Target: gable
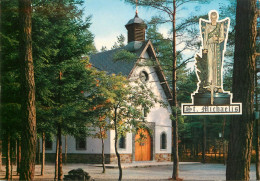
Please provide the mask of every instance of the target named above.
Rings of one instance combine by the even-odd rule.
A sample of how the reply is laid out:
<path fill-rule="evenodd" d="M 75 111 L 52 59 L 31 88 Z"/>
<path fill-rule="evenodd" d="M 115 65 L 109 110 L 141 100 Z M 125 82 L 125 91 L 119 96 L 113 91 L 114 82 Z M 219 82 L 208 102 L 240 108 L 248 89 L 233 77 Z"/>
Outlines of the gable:
<path fill-rule="evenodd" d="M 165 76 L 163 72 L 163 70 L 160 64 L 158 59 L 157 58 L 155 51 L 151 42 L 152 41 L 148 41 L 145 48 L 144 47 L 142 54 L 141 52 L 140 57 L 138 61 L 136 62 L 135 67 L 138 66 L 139 62 L 143 60 L 143 59 L 147 59 L 147 58 L 153 61 L 153 65 L 154 71 L 156 74 L 158 78 L 158 82 L 159 82 L 165 94 L 167 100 L 172 107 L 172 98 L 173 100 L 172 92 L 167 81 Z"/>

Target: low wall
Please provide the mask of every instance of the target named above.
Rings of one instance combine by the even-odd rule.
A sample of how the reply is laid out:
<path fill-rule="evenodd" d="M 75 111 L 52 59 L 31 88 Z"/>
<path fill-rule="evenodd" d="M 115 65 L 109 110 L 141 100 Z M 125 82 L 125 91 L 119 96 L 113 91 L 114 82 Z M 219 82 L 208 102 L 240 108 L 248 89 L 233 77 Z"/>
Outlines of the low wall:
<path fill-rule="evenodd" d="M 170 162 L 171 160 L 171 154 L 169 153 L 156 153 L 155 156 L 155 161 L 160 162 Z"/>

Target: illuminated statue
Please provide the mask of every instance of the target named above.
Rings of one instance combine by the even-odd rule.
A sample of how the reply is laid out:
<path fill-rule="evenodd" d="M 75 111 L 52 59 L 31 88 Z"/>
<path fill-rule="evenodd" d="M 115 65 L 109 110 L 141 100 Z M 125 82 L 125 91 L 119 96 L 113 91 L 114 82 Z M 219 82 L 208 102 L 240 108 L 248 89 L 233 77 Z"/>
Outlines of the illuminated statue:
<path fill-rule="evenodd" d="M 213 10 L 209 12 L 209 20 L 200 19 L 200 28 L 202 40 L 202 58 L 198 55 L 194 58 L 196 59 L 197 73 L 200 81 L 198 93 L 208 92 L 216 92 L 221 93 L 223 92 L 222 79 L 222 67 L 226 43 L 229 24 L 229 18 L 223 19 L 225 20 L 218 21 L 218 12 Z"/>

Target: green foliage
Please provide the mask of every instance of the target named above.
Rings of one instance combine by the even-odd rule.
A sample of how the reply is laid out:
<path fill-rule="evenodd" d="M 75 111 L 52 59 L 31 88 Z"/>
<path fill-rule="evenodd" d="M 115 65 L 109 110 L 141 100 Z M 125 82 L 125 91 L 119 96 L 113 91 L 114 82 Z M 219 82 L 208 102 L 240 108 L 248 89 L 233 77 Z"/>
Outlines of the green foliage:
<path fill-rule="evenodd" d="M 43 131 L 51 133 L 55 133 L 58 124 L 62 125 L 63 134 L 70 134 L 74 135 L 85 134 L 89 131 L 86 126 L 87 121 L 83 112 L 87 107 L 86 99 L 81 92 L 90 88 L 93 83 L 92 70 L 87 69 L 88 63 L 87 59 L 82 59 L 83 55 L 87 55 L 96 51 L 93 42 L 93 36 L 88 29 L 90 25 L 90 17 L 86 17 L 83 21 L 83 11 L 80 7 L 84 1 L 70 0 L 63 1 L 34 1 L 33 26 L 33 52 L 35 64 L 36 83 L 37 119 L 37 128 L 39 132 Z"/>
<path fill-rule="evenodd" d="M 20 92 L 21 94 L 20 85 L 20 64 L 18 56 L 19 52 L 18 48 L 19 46 L 18 37 L 19 33 L 18 26 L 18 1 L 9 1 L 5 0 L 1 2 L 1 33 L 0 31 L 1 39 L 1 115 L 1 134 L 11 133 L 11 137 L 15 136 L 15 137 L 19 135 L 21 122 L 20 115 L 21 106 L 20 101 Z"/>
<path fill-rule="evenodd" d="M 225 72 L 223 76 L 223 87 L 225 91 L 232 91 L 232 80 L 233 68 L 229 67 L 228 67 Z"/>
<path fill-rule="evenodd" d="M 180 103 L 186 103 L 191 102 L 191 93 L 193 93 L 197 88 L 197 81 L 198 83 L 197 77 L 195 71 L 188 71 L 184 69 L 179 69 L 179 74 L 177 74 L 177 77 L 179 81 L 177 82 L 178 92 L 178 96 L 177 98 Z"/>
<path fill-rule="evenodd" d="M 131 62 L 135 61 L 133 62 L 137 61 L 137 57 L 136 54 L 130 52 L 124 49 L 121 49 L 119 50 L 114 54 L 113 59 L 115 61 L 120 61 Z"/>
<path fill-rule="evenodd" d="M 157 57 L 164 71 L 166 78 L 171 85 L 172 73 L 172 55 L 173 57 L 172 48 L 172 41 L 169 39 L 165 39 L 161 33 L 159 33 L 158 28 L 158 24 L 155 24 L 156 21 L 157 23 L 156 17 L 153 17 L 148 25 L 146 36 L 146 39 L 149 39 L 152 43 L 156 52 Z"/>
<path fill-rule="evenodd" d="M 141 6 L 149 8 L 154 8 L 158 9 L 167 13 L 170 13 L 171 7 L 172 9 L 173 0 L 139 0 L 138 3 L 139 6 Z M 188 3 L 196 3 L 205 4 L 211 2 L 208 0 L 176 0 L 176 6 L 180 8 L 183 8 L 184 5 Z M 135 5 L 136 1 L 134 0 L 126 0 L 124 1 L 132 4 Z"/>
<path fill-rule="evenodd" d="M 125 77 L 121 75 L 116 75 L 112 74 L 111 76 L 104 76 L 100 81 L 99 91 L 94 92 L 99 94 L 95 96 L 97 100 L 102 98 L 104 102 L 101 107 L 95 109 L 100 111 L 98 112 L 103 112 L 111 122 L 113 130 L 116 128 L 119 135 L 124 135 L 128 132 L 134 131 L 138 127 L 143 124 L 145 119 L 143 112 L 145 107 L 149 113 L 150 108 L 154 106 L 155 103 L 159 103 L 159 101 L 149 88 L 145 84 L 138 82 L 131 82 Z"/>
<path fill-rule="evenodd" d="M 117 42 L 115 42 L 111 49 L 121 48 L 125 46 L 125 38 L 121 33 L 118 37 L 117 35 Z"/>
<path fill-rule="evenodd" d="M 91 127 L 96 128 L 97 132 L 96 133 L 95 131 L 93 136 L 100 139 L 102 138 L 106 138 L 107 136 L 107 130 L 111 129 L 111 125 L 107 118 L 108 114 L 111 110 L 111 92 L 106 85 L 109 78 L 109 77 L 106 73 L 102 71 L 98 71 L 93 68 L 90 68 L 94 71 L 92 71 L 92 75 L 94 78 L 94 83 L 95 83 L 92 88 L 87 90 L 87 92 L 85 92 L 85 96 L 86 96 L 89 103 L 88 108 L 85 115 L 87 116 L 88 120 L 92 121 L 91 122 Z"/>
<path fill-rule="evenodd" d="M 147 34 L 147 39 L 151 40 L 152 43 L 155 49 L 157 57 L 163 70 L 167 80 L 171 87 L 172 83 L 172 61 L 173 57 L 172 48 L 172 41 L 169 39 L 164 38 L 162 34 L 158 32 L 158 24 L 156 24 L 157 20 L 154 16 L 148 25 Z M 188 78 L 190 75 L 189 70 L 185 68 L 186 63 L 184 61 L 183 63 L 183 58 L 181 52 L 179 52 L 177 58 L 177 82 L 178 92 L 182 93 L 183 95 L 182 90 L 184 88 L 180 87 L 183 86 L 187 85 Z M 191 86 L 189 91 L 192 92 L 193 89 L 194 91 L 194 85 L 196 85 L 196 79 L 191 79 L 193 80 L 189 81 L 189 86 Z M 182 95 L 179 96 L 178 94 L 178 101 L 180 96 L 181 100 Z M 191 81 L 195 81 L 193 86 Z"/>

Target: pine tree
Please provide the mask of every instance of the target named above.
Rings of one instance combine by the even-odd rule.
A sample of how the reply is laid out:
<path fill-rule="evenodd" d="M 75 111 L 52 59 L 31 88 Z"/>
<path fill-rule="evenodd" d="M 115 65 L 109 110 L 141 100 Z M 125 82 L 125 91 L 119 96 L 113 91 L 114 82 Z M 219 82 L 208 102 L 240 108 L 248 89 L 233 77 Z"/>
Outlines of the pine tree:
<path fill-rule="evenodd" d="M 117 42 L 115 42 L 111 49 L 121 48 L 125 46 L 125 38 L 121 33 L 118 37 L 117 35 Z M 105 47 L 104 49 L 103 46 L 101 51 L 105 51 Z"/>
<path fill-rule="evenodd" d="M 19 0 L 19 18 L 20 34 L 19 41 L 20 49 L 19 53 L 21 69 L 21 103 L 22 121 L 24 126 L 23 130 L 22 139 L 23 144 L 22 145 L 22 161 L 21 166 L 22 164 L 20 175 L 20 180 L 33 180 L 34 178 L 35 159 L 36 153 L 36 118 L 35 95 L 34 68 L 33 61 L 32 52 L 31 21 L 32 11 L 31 0 Z"/>
<path fill-rule="evenodd" d="M 93 78 L 90 71 L 85 68 L 88 66 L 87 60 L 81 57 L 95 50 L 93 43 L 93 35 L 88 31 L 90 16 L 83 22 L 82 17 L 83 12 L 80 8 L 82 1 L 65 1 L 39 1 L 35 2 L 35 13 L 34 17 L 35 25 L 34 40 L 36 59 L 37 78 L 36 82 L 39 87 L 37 94 L 39 112 L 40 130 L 45 132 L 48 127 L 56 128 L 55 134 L 57 134 L 57 138 L 59 143 L 57 151 L 58 155 L 58 179 L 62 180 L 62 149 L 61 134 L 67 134 L 76 135 L 80 134 L 84 135 L 87 131 L 86 122 L 83 111 L 86 110 L 87 103 L 82 92 L 88 89 Z M 42 44 L 48 45 L 42 48 Z M 42 32 L 45 35 L 43 40 Z"/>
<path fill-rule="evenodd" d="M 18 10 L 18 1 L 2 1 L 1 8 L 1 71 L 1 127 L 1 137 L 5 138 L 9 135 L 11 139 L 8 140 L 12 142 L 8 144 L 13 144 L 12 141 L 16 139 L 18 140 L 20 139 L 21 125 L 21 112 L 20 89 L 20 75 L 19 52 L 19 43 L 18 39 L 19 33 L 18 23 L 19 25 Z M 3 150 L 7 150 L 7 143 L 6 143 L 8 139 L 4 139 L 3 140 Z M 5 174 L 10 178 L 12 176 L 9 174 Z M 10 165 L 6 167 L 10 170 Z"/>

